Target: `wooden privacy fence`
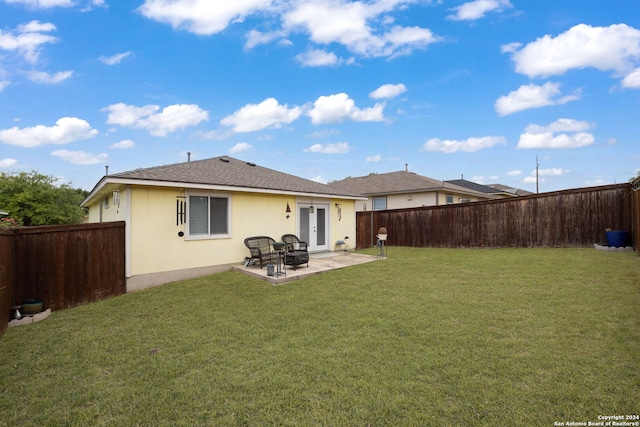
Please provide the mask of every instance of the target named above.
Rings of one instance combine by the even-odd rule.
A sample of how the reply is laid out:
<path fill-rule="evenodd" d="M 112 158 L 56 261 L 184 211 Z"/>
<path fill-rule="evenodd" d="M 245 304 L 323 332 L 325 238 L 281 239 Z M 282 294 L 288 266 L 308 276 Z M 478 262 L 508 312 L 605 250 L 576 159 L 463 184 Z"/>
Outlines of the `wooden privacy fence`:
<path fill-rule="evenodd" d="M 633 225 L 632 230 L 632 240 L 636 246 L 640 244 L 640 177 L 634 180 L 631 185 L 632 189 L 632 207 L 633 205 L 632 212 L 633 217 L 632 220 Z"/>
<path fill-rule="evenodd" d="M 43 299 L 45 309 L 49 308 L 53 311 L 71 307 L 126 293 L 125 264 L 125 222 L 111 222 L 107 223 L 60 226 L 30 227 L 1 230 L 0 237 L 0 317 L 0 336 L 4 333 L 9 319 L 11 306 L 20 305 L 24 299 Z"/>
<path fill-rule="evenodd" d="M 633 205 L 631 183 L 562 191 L 509 199 L 397 210 L 357 212 L 357 243 L 360 248 L 374 246 L 377 241 L 375 236 L 379 227 L 386 227 L 388 231 L 387 245 L 395 246 L 456 248 L 461 247 L 582 247 L 591 246 L 595 243 L 606 245 L 605 229 L 632 231 Z M 637 201 L 640 192 L 636 191 L 634 195 Z"/>
<path fill-rule="evenodd" d="M 10 314 L 11 302 L 11 295 L 12 279 L 14 275 L 13 250 L 14 234 L 11 230 L 0 228 L 0 337 L 3 336 L 8 324 Z"/>

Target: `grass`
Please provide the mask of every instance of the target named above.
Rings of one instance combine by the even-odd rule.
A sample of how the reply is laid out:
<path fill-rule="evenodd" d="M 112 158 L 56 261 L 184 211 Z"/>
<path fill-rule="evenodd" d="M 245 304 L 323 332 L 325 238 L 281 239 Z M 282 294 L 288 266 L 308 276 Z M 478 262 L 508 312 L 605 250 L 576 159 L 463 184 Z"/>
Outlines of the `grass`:
<path fill-rule="evenodd" d="M 637 414 L 640 410 L 640 261 L 636 253 L 613 253 L 582 249 L 449 250 L 389 248 L 386 260 L 329 272 L 277 288 L 234 271 L 177 283 L 53 313 L 46 321 L 9 329 L 0 343 L 0 426 L 219 426 L 266 425 L 289 426 L 379 426 L 548 425 L 569 421 L 598 421 L 598 415 Z"/>

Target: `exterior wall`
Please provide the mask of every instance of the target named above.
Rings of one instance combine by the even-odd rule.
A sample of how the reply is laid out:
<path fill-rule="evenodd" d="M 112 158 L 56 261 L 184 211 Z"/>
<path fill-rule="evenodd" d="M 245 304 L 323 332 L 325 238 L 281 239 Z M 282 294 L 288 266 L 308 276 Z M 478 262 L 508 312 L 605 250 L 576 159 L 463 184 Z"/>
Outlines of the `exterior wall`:
<path fill-rule="evenodd" d="M 299 200 L 293 196 L 235 192 L 231 193 L 199 191 L 194 193 L 201 194 L 230 196 L 230 236 L 222 238 L 189 239 L 186 221 L 181 225 L 177 219 L 177 203 L 189 195 L 189 190 L 179 188 L 141 187 L 120 189 L 120 205 L 114 207 L 111 192 L 108 210 L 99 206 L 104 203 L 104 198 L 89 207 L 89 222 L 125 220 L 127 224 L 127 263 L 128 291 L 135 290 L 171 281 L 224 270 L 231 265 L 240 263 L 249 253 L 243 241 L 247 236 L 266 235 L 278 241 L 283 234 L 296 233 L 297 213 L 296 205 Z M 355 229 L 356 225 L 355 204 L 354 200 L 333 200 L 325 199 L 324 203 L 330 203 L 329 216 L 329 229 L 330 249 L 344 249 L 335 246 L 335 242 L 349 235 L 349 247 L 356 248 Z M 340 204 L 342 218 L 338 218 L 338 208 Z M 285 212 L 288 203 L 291 209 L 290 213 Z"/>
<path fill-rule="evenodd" d="M 257 235 L 266 235 L 278 240 L 282 234 L 295 232 L 295 214 L 286 219 L 285 212 L 287 197 L 281 196 L 240 193 L 230 194 L 230 237 L 190 240 L 187 236 L 187 224 L 176 225 L 176 197 L 189 194 L 179 189 L 135 188 L 132 195 L 133 201 L 131 223 L 131 275 L 145 274 L 218 265 L 238 263 L 249 253 L 244 244 L 244 238 Z M 181 231 L 185 236 L 178 236 Z M 207 192 L 197 192 L 202 195 Z M 230 193 L 218 193 L 226 195 Z"/>
<path fill-rule="evenodd" d="M 353 200 L 318 198 L 309 198 L 301 197 L 296 199 L 294 203 L 290 203 L 294 230 L 290 233 L 297 233 L 296 225 L 298 224 L 298 220 L 296 216 L 298 213 L 297 204 L 313 204 L 317 206 L 324 205 L 328 205 L 328 218 L 329 222 L 328 226 L 327 245 L 330 251 L 347 249 L 345 245 L 336 245 L 337 241 L 346 240 L 350 248 L 355 248 L 356 242 L 356 215 L 355 213 L 356 203 L 363 204 L 363 200 L 357 201 Z"/>
<path fill-rule="evenodd" d="M 118 191 L 117 199 L 115 201 L 113 192 L 109 192 L 107 197 L 103 197 L 96 203 L 92 204 L 89 208 L 89 215 L 88 222 L 92 223 L 99 222 L 121 221 L 126 219 L 126 215 L 130 206 L 128 204 L 130 199 L 127 196 L 128 189 L 124 188 Z M 105 204 L 105 199 L 107 200 Z"/>
<path fill-rule="evenodd" d="M 355 212 L 356 203 L 362 204 L 362 201 L 344 200 L 332 200 L 330 208 L 330 234 L 329 241 L 331 250 L 340 250 L 347 249 L 347 246 L 336 245 L 336 242 L 344 240 L 350 249 L 356 248 L 356 210 Z M 336 206 L 337 203 L 340 207 Z"/>

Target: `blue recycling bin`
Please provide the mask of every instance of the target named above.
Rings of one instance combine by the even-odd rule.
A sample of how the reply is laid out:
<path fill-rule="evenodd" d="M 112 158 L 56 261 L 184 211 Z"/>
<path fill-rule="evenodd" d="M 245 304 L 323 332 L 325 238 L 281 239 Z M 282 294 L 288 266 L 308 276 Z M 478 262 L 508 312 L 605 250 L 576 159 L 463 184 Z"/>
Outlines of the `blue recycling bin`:
<path fill-rule="evenodd" d="M 626 247 L 629 243 L 629 232 L 624 230 L 613 230 L 611 231 L 606 231 L 606 235 L 608 246 L 613 247 Z"/>

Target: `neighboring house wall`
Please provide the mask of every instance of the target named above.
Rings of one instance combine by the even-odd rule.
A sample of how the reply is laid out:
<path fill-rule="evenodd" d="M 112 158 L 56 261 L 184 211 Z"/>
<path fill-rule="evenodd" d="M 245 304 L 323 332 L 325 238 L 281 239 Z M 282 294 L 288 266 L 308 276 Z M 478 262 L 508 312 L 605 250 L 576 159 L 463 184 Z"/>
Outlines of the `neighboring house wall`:
<path fill-rule="evenodd" d="M 440 191 L 432 191 L 430 192 L 414 193 L 396 194 L 384 196 L 377 196 L 374 198 L 386 197 L 387 206 L 386 209 L 399 209 L 445 205 L 447 204 L 447 195 L 453 196 L 453 204 L 468 202 L 474 202 L 479 200 L 479 198 L 454 192 Z M 365 202 L 357 202 L 356 207 L 358 212 L 363 211 L 371 211 L 374 205 L 372 196 Z"/>

